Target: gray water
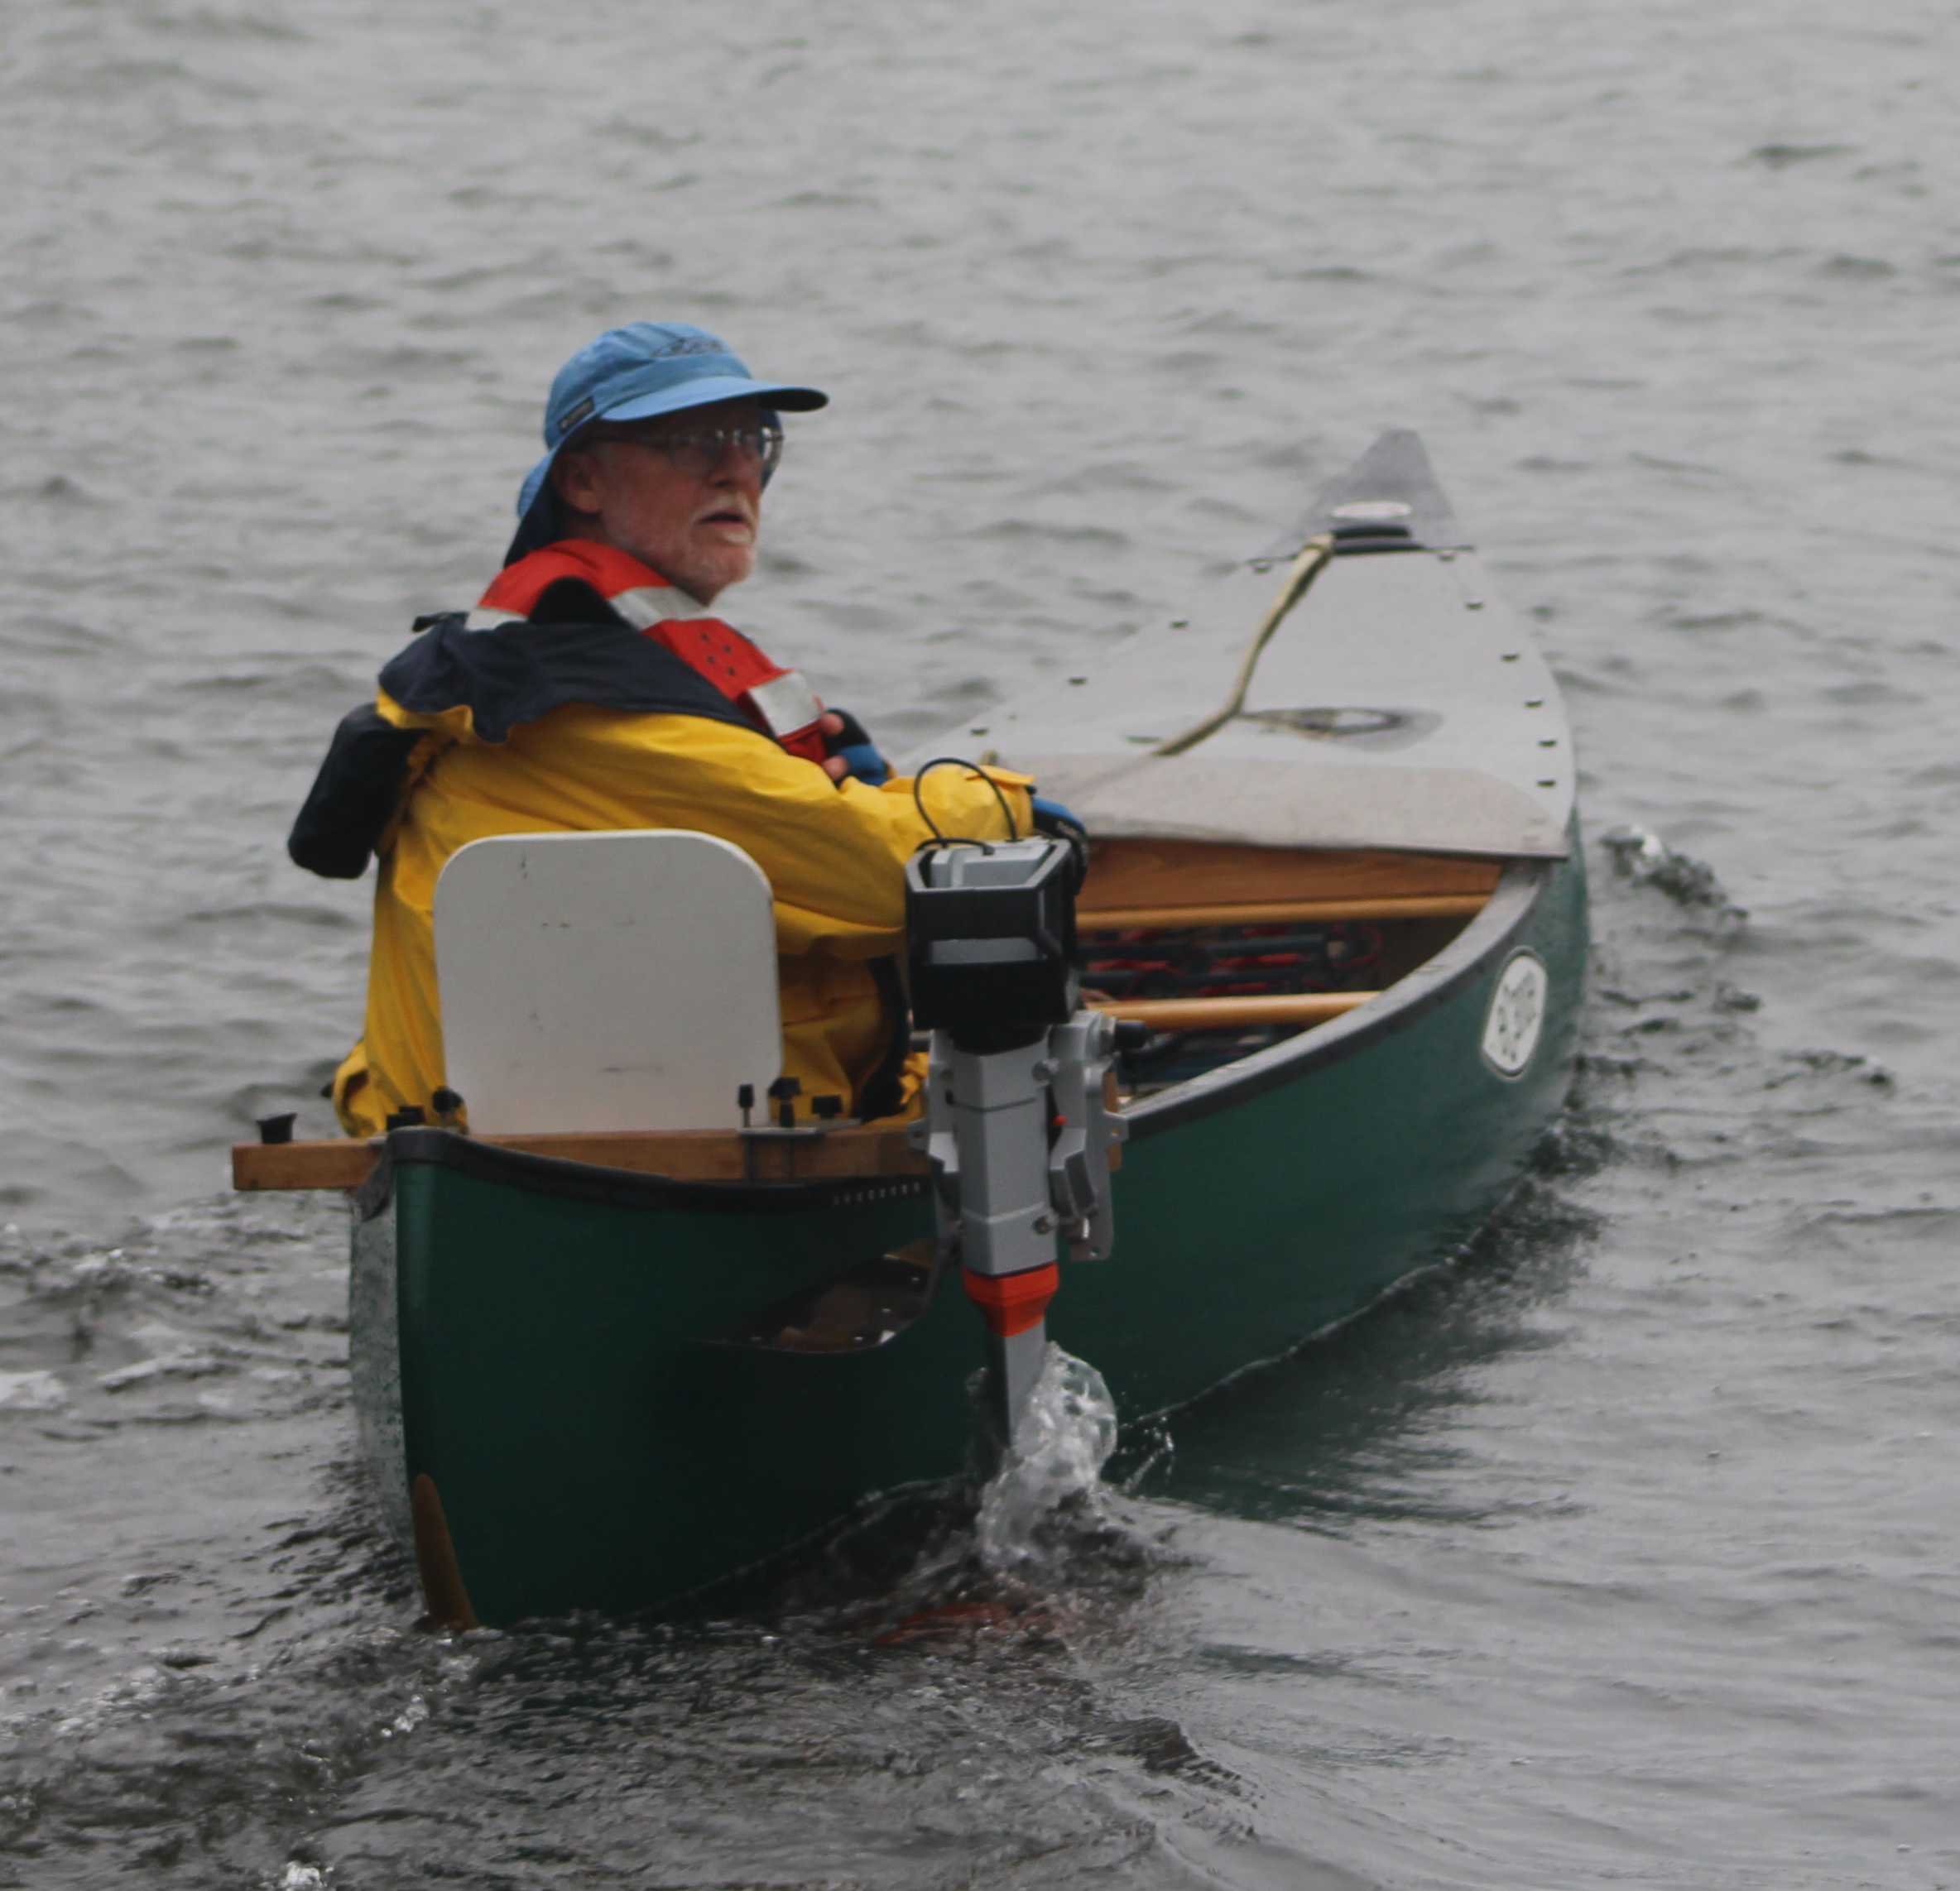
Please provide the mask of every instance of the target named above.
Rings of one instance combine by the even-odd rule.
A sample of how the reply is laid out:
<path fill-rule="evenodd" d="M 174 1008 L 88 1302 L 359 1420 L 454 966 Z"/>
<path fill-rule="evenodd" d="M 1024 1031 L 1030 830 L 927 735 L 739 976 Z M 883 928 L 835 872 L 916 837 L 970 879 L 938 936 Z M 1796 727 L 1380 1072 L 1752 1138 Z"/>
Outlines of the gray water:
<path fill-rule="evenodd" d="M 0 70 L 3 507 L 0 1111 L 0 1885 L 887 1887 L 1926 1887 L 1960 1883 L 1956 1183 L 1955 551 L 1960 242 L 1951 8 L 1782 0 L 1135 5 L 516 8 L 507 0 L 243 8 L 217 0 L 7 0 Z M 762 371 L 828 386 L 834 407 L 796 426 L 741 618 L 898 747 L 1172 616 L 1242 641 L 1221 584 L 1385 425 L 1413 425 L 1569 692 L 1597 892 L 1596 976 L 1579 1093 L 1530 1187 L 1472 1255 L 1118 1457 L 1102 1511 L 1059 1520 L 1017 1574 L 988 1574 L 957 1507 L 898 1516 L 724 1619 L 674 1627 L 592 1620 L 454 1642 L 418 1632 L 411 1572 L 376 1539 L 347 1412 L 342 1221 L 330 1202 L 226 1197 L 224 1148 L 274 1107 L 326 1129 L 315 1090 L 358 1025 L 369 893 L 291 869 L 281 841 L 330 729 L 420 611 L 471 602 L 497 562 L 550 372 L 599 327 L 655 314 L 723 329 Z M 1674 850 L 1618 871 L 1600 836 L 1638 828 Z"/>

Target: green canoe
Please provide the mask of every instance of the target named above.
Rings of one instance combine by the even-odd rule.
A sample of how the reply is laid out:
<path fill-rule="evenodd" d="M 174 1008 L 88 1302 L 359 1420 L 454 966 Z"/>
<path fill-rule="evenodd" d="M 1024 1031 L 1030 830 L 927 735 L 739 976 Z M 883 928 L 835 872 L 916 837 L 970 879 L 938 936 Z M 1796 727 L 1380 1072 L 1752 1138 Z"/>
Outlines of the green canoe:
<path fill-rule="evenodd" d="M 1464 1244 L 1514 1188 L 1569 1085 L 1588 934 L 1568 737 L 1550 674 L 1484 583 L 1413 435 L 1391 434 L 1322 497 L 1272 562 L 1325 533 L 1335 554 L 1260 656 L 1237 713 L 1181 754 L 1152 753 L 1231 686 L 1240 633 L 1142 632 L 1065 700 L 992 718 L 984 740 L 1084 817 L 1098 847 L 1080 904 L 1090 983 L 1140 996 L 1184 966 L 1183 991 L 1331 993 L 1313 1020 L 1184 1027 L 1176 995 L 1122 1078 L 1130 1135 L 1116 1181 L 1114 1258 L 1064 1267 L 1049 1333 L 1103 1375 L 1126 1426 L 1190 1399 L 1239 1369 L 1294 1346 Z M 354 1389 L 364 1445 L 392 1528 L 418 1552 L 433 1607 L 494 1623 L 584 1606 L 617 1610 L 669 1605 L 811 1538 L 872 1494 L 961 1473 L 982 1327 L 958 1284 L 924 1265 L 934 1225 L 930 1178 L 900 1130 L 871 1125 L 803 1134 L 491 1140 L 430 1127 L 400 1128 L 359 1157 L 351 1301 Z"/>

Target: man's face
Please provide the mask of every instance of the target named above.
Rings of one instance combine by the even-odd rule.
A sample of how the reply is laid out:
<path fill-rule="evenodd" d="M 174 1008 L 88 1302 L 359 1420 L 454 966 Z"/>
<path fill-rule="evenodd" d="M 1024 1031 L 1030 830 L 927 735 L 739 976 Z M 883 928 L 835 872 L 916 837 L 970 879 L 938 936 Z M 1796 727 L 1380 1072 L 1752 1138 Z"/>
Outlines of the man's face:
<path fill-rule="evenodd" d="M 627 550 L 704 603 L 750 574 L 755 560 L 764 468 L 748 435 L 762 423 L 760 401 L 742 400 L 692 409 L 672 415 L 612 426 L 602 423 L 553 468 L 559 494 L 578 533 Z"/>

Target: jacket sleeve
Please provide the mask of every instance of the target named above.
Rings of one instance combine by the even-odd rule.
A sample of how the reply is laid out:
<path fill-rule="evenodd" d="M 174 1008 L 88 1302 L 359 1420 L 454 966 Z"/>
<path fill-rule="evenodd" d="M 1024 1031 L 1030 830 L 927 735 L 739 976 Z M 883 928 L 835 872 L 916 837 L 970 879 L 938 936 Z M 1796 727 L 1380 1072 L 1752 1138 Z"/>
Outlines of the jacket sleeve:
<path fill-rule="evenodd" d="M 689 743 L 702 778 L 694 824 L 736 842 L 753 857 L 771 882 L 776 905 L 779 931 L 785 949 L 820 949 L 837 956 L 858 957 L 893 950 L 904 922 L 904 863 L 938 830 L 947 837 L 997 840 L 1007 838 L 1009 821 L 1021 835 L 1032 831 L 1026 778 L 1006 770 L 934 769 L 919 785 L 930 823 L 918 812 L 911 777 L 895 778 L 876 788 L 851 778 L 834 785 L 822 770 L 785 753 L 767 738 L 723 732 L 695 723 L 688 734 L 709 739 Z M 740 749 L 743 765 L 739 776 L 723 777 L 718 758 Z"/>
<path fill-rule="evenodd" d="M 420 727 L 397 727 L 371 706 L 363 706 L 343 718 L 288 838 L 288 855 L 302 868 L 325 877 L 357 879 L 364 871 L 413 776 L 416 749 L 427 739 Z"/>

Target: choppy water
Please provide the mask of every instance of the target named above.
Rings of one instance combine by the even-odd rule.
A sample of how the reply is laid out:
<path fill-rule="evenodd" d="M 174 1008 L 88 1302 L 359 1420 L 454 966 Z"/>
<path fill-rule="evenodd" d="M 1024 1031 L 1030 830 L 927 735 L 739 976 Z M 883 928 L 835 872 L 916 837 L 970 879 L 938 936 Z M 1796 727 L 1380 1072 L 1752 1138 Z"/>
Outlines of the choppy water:
<path fill-rule="evenodd" d="M 0 939 L 0 1886 L 1397 1886 L 1929 1887 L 1960 1881 L 1957 1111 L 1955 543 L 1960 247 L 1951 9 L 1920 0 L 1862 13 L 1815 0 L 1454 0 L 1453 4 L 656 8 L 603 0 L 560 18 L 489 0 L 247 9 L 218 0 L 11 0 L 0 77 L 4 124 L 0 791 L 8 922 Z M 1599 965 L 1580 1099 L 1530 1190 L 1468 1260 L 1118 1457 L 1103 1512 L 1057 1525 L 1032 1570 L 990 1569 L 957 1517 L 904 1516 L 728 1621 L 675 1629 L 598 1622 L 450 1643 L 416 1634 L 410 1575 L 377 1542 L 352 1464 L 339 1219 L 325 1204 L 223 1197 L 223 1149 L 262 1111 L 310 1097 L 358 1018 L 367 894 L 299 876 L 279 844 L 328 732 L 419 610 L 470 600 L 497 557 L 548 374 L 591 331 L 651 313 L 723 328 L 764 371 L 816 378 L 836 406 L 795 431 L 746 620 L 901 744 L 1162 615 L 1203 621 L 1224 563 L 1258 549 L 1382 424 L 1414 424 L 1569 689 L 1592 831 L 1648 829 L 1706 874 L 1594 841 Z"/>

